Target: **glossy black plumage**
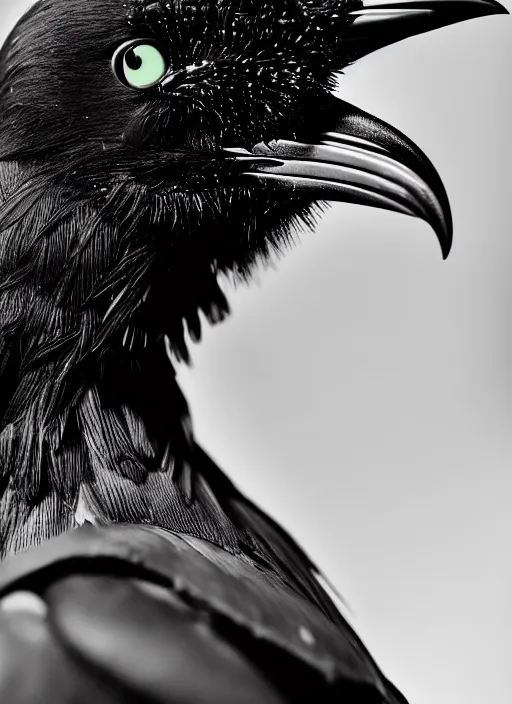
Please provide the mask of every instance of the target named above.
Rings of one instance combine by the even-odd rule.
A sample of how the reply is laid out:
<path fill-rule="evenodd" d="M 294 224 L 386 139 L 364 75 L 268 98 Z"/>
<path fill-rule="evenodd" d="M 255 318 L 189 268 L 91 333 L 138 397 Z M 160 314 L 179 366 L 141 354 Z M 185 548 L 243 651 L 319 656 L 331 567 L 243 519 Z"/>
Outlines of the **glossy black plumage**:
<path fill-rule="evenodd" d="M 254 665 L 254 693 L 270 686 L 276 701 L 300 701 L 306 691 L 320 701 L 348 697 L 359 702 L 401 701 L 319 582 L 314 564 L 282 529 L 241 494 L 195 442 L 187 405 L 174 377 L 173 359 L 189 359 L 185 331 L 199 341 L 203 318 L 219 323 L 230 311 L 217 279 L 225 275 L 248 278 L 256 265 L 289 245 L 298 230 L 311 228 L 326 199 L 347 199 L 414 215 L 432 223 L 446 256 L 451 243 L 451 217 L 446 193 L 433 166 L 413 143 L 393 128 L 330 96 L 336 73 L 368 51 L 411 34 L 462 19 L 502 11 L 501 5 L 484 0 L 461 0 L 443 14 L 434 1 L 420 4 L 436 17 L 434 23 L 411 21 L 418 3 L 402 3 L 403 20 L 385 17 L 377 44 L 374 25 L 361 33 L 361 21 L 371 4 L 353 0 L 174 2 L 103 0 L 42 0 L 28 13 L 8 39 L 0 55 L 0 395 L 0 553 L 4 556 L 55 538 L 38 549 L 4 563 L 4 593 L 21 586 L 9 577 L 11 565 L 28 564 L 22 586 L 42 596 L 59 636 L 37 621 L 50 659 L 64 673 L 69 656 L 83 666 L 82 625 L 112 610 L 112 631 L 126 635 L 126 654 L 104 672 L 90 671 L 92 692 L 106 676 L 105 701 L 118 701 L 120 687 L 135 701 L 146 695 L 166 702 L 165 694 L 128 680 L 135 647 L 127 644 L 145 620 L 169 624 L 152 639 L 157 655 L 167 646 L 226 655 L 218 674 L 236 677 Z M 126 41 L 150 40 L 165 58 L 166 76 L 145 90 L 134 90 L 119 74 L 121 62 L 111 59 Z M 91 556 L 80 553 L 80 530 L 71 533 L 68 558 L 42 578 L 37 564 L 62 543 L 57 536 L 84 523 L 97 524 L 100 547 Z M 182 700 L 201 702 L 211 688 L 193 693 L 194 680 L 208 682 L 208 655 L 193 661 Z M 265 598 L 278 642 L 267 651 L 262 645 L 262 614 L 254 584 L 272 585 Z M 329 641 L 325 657 L 308 663 L 293 646 L 298 637 L 307 646 Z M 197 578 L 195 597 L 183 587 L 184 565 L 173 560 L 188 545 L 191 571 Z M 304 625 L 290 635 L 294 604 L 318 622 L 316 636 Z M 101 553 L 119 534 L 133 539 L 133 551 L 124 548 L 114 561 Z M 82 701 L 75 685 L 88 675 L 78 668 L 75 681 L 63 680 L 62 701 Z M 297 669 L 295 682 L 283 680 L 281 665 L 292 662 Z M 155 553 L 162 566 L 147 573 L 141 567 Z M 210 573 L 206 566 L 218 561 L 231 577 Z M 249 612 L 239 615 L 235 595 L 247 600 Z M 163 591 L 141 590 L 140 580 L 158 585 Z M 93 605 L 103 589 L 106 602 Z M 0 634 L 12 639 L 9 623 Z"/>

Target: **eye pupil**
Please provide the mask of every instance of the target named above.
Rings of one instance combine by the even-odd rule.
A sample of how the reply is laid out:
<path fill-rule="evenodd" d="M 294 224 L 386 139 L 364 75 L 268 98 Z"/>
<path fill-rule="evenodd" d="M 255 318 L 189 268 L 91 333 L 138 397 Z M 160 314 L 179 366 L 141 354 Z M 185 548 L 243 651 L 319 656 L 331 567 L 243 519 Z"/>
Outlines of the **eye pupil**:
<path fill-rule="evenodd" d="M 130 69 L 135 71 L 140 69 L 142 65 L 142 58 L 136 54 L 133 47 L 126 52 L 125 56 L 125 60 L 126 64 Z"/>

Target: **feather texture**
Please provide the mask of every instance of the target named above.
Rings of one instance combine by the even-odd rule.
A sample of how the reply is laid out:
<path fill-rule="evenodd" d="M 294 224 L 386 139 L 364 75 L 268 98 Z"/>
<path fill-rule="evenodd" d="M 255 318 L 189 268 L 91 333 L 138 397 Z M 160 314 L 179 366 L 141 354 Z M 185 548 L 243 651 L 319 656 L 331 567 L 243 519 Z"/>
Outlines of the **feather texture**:
<path fill-rule="evenodd" d="M 342 38 L 361 0 L 127 0 L 40 0 L 15 28 L 0 53 L 0 509 L 0 556 L 16 554 L 0 565 L 0 596 L 26 588 L 45 613 L 0 613 L 0 644 L 17 654 L 0 675 L 0 698 L 25 704 L 38 694 L 55 702 L 205 702 L 326 702 L 357 700 L 359 704 L 397 704 L 405 700 L 386 679 L 322 585 L 316 566 L 285 530 L 242 495 L 195 441 L 188 405 L 175 379 L 174 361 L 189 361 L 188 338 L 199 341 L 203 318 L 216 325 L 230 313 L 221 278 L 248 281 L 256 265 L 264 264 L 291 246 L 298 231 L 311 229 L 324 205 L 316 195 L 243 180 L 247 164 L 224 150 L 251 150 L 260 143 L 272 155 L 274 140 L 299 140 L 323 111 L 330 112 L 336 76 L 354 57 L 354 46 Z M 116 57 L 127 41 L 150 41 L 166 68 L 165 78 L 134 91 L 120 74 Z M 34 664 L 39 677 L 25 685 L 18 665 L 21 657 Z M 57 674 L 58 686 L 50 695 L 49 667 Z"/>

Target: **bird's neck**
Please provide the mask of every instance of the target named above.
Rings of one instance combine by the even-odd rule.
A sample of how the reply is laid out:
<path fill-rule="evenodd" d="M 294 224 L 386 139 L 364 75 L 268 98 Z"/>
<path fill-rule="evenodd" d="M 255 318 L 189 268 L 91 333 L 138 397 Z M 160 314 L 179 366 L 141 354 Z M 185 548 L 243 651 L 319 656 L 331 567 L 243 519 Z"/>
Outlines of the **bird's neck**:
<path fill-rule="evenodd" d="M 154 525 L 206 540 L 256 561 L 327 612 L 334 609 L 316 582 L 311 562 L 284 531 L 248 501 L 194 442 L 186 402 L 177 384 L 168 352 L 170 346 L 184 357 L 183 319 L 194 337 L 199 337 L 198 308 L 216 323 L 228 310 L 207 257 L 194 256 L 193 246 L 177 267 L 173 228 L 155 232 L 144 226 L 138 202 L 116 194 L 110 210 L 48 187 L 46 180 L 21 173 L 17 165 L 0 163 L 0 426 L 0 557 L 35 545 L 87 521 L 102 523 L 123 522 Z"/>
<path fill-rule="evenodd" d="M 175 340 L 183 339 L 182 317 L 187 316 L 175 284 L 170 284 L 175 296 L 162 300 L 163 282 L 172 269 L 158 258 L 149 232 L 141 230 L 146 240 L 137 240 L 121 206 L 116 217 L 101 218 L 93 205 L 77 201 L 70 206 L 62 192 L 36 190 L 30 209 L 26 209 L 27 192 L 21 199 L 12 188 L 0 211 L 4 241 L 0 256 L 0 463 L 3 474 L 0 514 L 8 517 L 0 534 L 0 552 L 19 550 L 72 526 L 82 519 L 151 523 L 178 530 L 194 528 L 199 535 L 222 542 L 231 538 L 219 526 L 224 520 L 213 493 L 207 506 L 194 501 L 195 469 L 195 448 L 186 401 L 180 391 L 168 353 Z M 197 316 L 196 302 L 190 307 Z"/>

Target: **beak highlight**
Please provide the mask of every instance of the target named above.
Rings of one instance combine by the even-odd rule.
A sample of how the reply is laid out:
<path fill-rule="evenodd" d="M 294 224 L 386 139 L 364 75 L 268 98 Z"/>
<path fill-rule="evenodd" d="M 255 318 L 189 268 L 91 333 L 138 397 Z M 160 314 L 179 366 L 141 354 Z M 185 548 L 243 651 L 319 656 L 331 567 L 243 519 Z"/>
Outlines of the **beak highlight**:
<path fill-rule="evenodd" d="M 470 19 L 498 14 L 508 14 L 507 10 L 495 0 L 362 0 L 362 7 L 347 14 L 354 20 L 343 32 L 343 42 L 350 44 L 351 62 L 376 50 L 412 36 Z"/>
<path fill-rule="evenodd" d="M 276 186 L 307 194 L 313 200 L 330 200 L 363 204 L 411 215 L 427 221 L 436 232 L 444 258 L 449 254 L 452 240 L 452 220 L 447 195 L 438 174 L 426 156 L 407 138 L 389 125 L 343 101 L 332 97 L 325 110 L 321 110 L 323 130 L 305 129 L 297 141 L 279 140 L 268 145 L 260 144 L 253 149 L 252 155 L 235 150 L 225 150 L 227 156 L 234 156 L 237 161 L 251 157 L 269 160 L 252 163 L 242 176 L 246 180 L 274 182 Z"/>

